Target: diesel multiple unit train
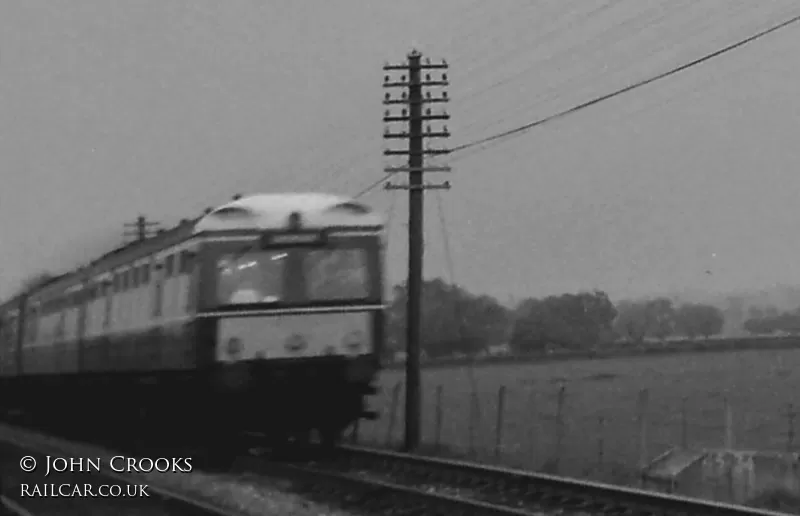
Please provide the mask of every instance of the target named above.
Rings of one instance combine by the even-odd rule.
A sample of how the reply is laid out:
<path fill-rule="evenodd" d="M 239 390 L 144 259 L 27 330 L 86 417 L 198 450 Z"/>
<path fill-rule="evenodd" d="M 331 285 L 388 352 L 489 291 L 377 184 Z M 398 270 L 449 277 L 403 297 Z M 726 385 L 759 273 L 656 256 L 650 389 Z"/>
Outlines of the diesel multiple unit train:
<path fill-rule="evenodd" d="M 214 441 L 234 440 L 243 432 L 260 434 L 273 443 L 308 440 L 315 434 L 325 443 L 335 444 L 347 427 L 359 419 L 376 417 L 366 407 L 366 400 L 374 392 L 384 337 L 384 218 L 369 207 L 352 199 L 324 194 L 261 194 L 241 197 L 159 234 L 114 250 L 81 267 L 32 288 L 0 304 L 0 408 L 46 415 L 47 420 L 138 431 L 173 432 Z"/>

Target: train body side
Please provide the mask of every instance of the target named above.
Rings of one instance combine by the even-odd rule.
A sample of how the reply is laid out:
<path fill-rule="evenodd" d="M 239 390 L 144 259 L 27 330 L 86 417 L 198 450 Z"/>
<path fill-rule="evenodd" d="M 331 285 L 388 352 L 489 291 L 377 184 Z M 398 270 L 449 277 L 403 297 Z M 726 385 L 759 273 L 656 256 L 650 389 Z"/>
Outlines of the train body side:
<path fill-rule="evenodd" d="M 376 359 L 380 355 L 382 340 L 382 306 L 379 300 L 366 306 L 362 303 L 278 311 L 212 311 L 209 301 L 214 287 L 216 253 L 212 244 L 189 241 L 111 270 L 97 273 L 90 280 L 74 278 L 54 283 L 26 297 L 21 297 L 0 307 L 3 319 L 0 376 L 72 375 L 82 373 L 183 371 L 212 367 L 240 360 L 268 359 L 295 360 L 318 356 L 367 354 Z M 292 351 L 287 346 L 287 338 L 312 330 L 309 347 Z M 229 345 L 232 338 L 240 341 L 243 347 L 239 352 Z M 374 272 L 379 275 L 380 264 L 374 263 Z M 376 291 L 383 288 L 381 283 L 375 283 Z M 235 360 L 230 357 L 236 353 L 243 355 Z M 142 273 L 145 266 L 150 268 L 147 274 Z"/>
<path fill-rule="evenodd" d="M 125 257 L 118 263 L 74 274 L 48 284 L 28 294 L 18 310 L 21 314 L 17 336 L 17 353 L 11 358 L 7 344 L 2 355 L 4 376 L 68 376 L 86 373 L 104 373 L 120 371 L 139 371 L 184 370 L 196 368 L 202 358 L 195 338 L 197 334 L 195 293 L 200 276 L 191 263 L 200 246 L 195 242 L 187 241 L 148 253 L 142 252 Z M 8 369 L 10 358 L 16 361 L 15 367 Z M 6 317 L 16 315 L 7 308 Z"/>

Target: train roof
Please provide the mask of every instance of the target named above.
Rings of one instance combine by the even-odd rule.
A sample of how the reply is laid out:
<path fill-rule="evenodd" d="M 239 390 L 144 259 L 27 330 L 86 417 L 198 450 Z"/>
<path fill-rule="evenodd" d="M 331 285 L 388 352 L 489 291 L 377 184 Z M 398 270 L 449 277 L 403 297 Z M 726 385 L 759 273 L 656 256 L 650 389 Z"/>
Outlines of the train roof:
<path fill-rule="evenodd" d="M 13 295 L 0 301 L 0 315 L 4 313 L 18 308 L 24 294 L 22 293 L 17 293 Z"/>
<path fill-rule="evenodd" d="M 308 228 L 360 226 L 364 227 L 383 226 L 384 218 L 369 206 L 347 197 L 318 193 L 294 193 L 292 194 L 257 194 L 237 199 L 215 209 L 197 221 L 194 228 L 194 233 L 239 229 L 281 229 L 287 227 L 288 217 L 294 213 L 299 214 L 303 226 Z"/>
<path fill-rule="evenodd" d="M 273 194 L 255 194 L 236 198 L 232 201 L 206 211 L 204 215 L 193 219 L 184 219 L 177 225 L 143 241 L 130 243 L 110 250 L 90 262 L 65 273 L 55 275 L 47 280 L 8 299 L 0 300 L 0 307 L 16 302 L 19 297 L 58 288 L 79 281 L 82 273 L 95 273 L 98 267 L 105 268 L 114 266 L 140 254 L 147 254 L 154 250 L 176 244 L 199 233 L 232 230 L 261 230 L 286 228 L 290 214 L 298 213 L 304 228 L 337 227 L 382 227 L 385 222 L 384 217 L 369 206 L 348 197 L 322 193 L 277 193 Z"/>

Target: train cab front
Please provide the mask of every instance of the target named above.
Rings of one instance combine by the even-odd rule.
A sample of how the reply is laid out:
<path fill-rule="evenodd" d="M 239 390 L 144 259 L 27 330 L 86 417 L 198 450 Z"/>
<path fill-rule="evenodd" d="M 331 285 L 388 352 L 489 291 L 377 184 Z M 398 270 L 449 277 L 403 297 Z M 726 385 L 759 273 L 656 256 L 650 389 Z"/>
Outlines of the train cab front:
<path fill-rule="evenodd" d="M 208 332 L 214 336 L 214 361 L 217 365 L 219 389 L 250 407 L 256 407 L 265 418 L 301 429 L 331 427 L 342 429 L 357 419 L 371 416 L 365 410 L 364 397 L 374 393 L 383 338 L 383 294 L 381 252 L 381 236 L 377 228 L 328 231 L 293 230 L 264 232 L 248 243 L 220 242 L 210 254 L 209 267 L 213 269 L 213 308 L 202 313 Z"/>

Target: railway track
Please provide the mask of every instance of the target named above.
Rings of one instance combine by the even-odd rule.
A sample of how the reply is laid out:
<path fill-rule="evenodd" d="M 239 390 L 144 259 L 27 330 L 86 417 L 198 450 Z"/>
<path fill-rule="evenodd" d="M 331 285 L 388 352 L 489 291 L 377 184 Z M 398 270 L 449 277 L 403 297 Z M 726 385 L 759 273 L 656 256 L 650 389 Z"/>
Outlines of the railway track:
<path fill-rule="evenodd" d="M 582 481 L 523 471 L 366 448 L 344 446 L 333 456 L 324 460 L 278 465 L 285 475 L 295 477 L 302 489 L 328 497 L 340 493 L 350 493 L 352 504 L 368 509 L 369 513 L 382 514 L 388 510 L 391 514 L 412 515 L 492 515 L 541 516 L 545 515 L 706 516 L 777 516 L 781 513 L 656 493 L 593 482 Z"/>
<path fill-rule="evenodd" d="M 494 515 L 539 516 L 553 515 L 698 516 L 778 516 L 782 513 L 661 494 L 652 492 L 454 460 L 449 460 L 354 446 L 343 446 L 325 458 L 298 458 L 293 462 L 269 460 L 270 454 L 260 450 L 252 450 L 250 456 L 237 462 L 231 473 L 248 473 L 250 477 L 274 477 L 292 481 L 292 490 L 310 499 L 337 505 L 356 514 L 389 514 L 401 516 L 429 515 L 464 516 Z M 142 514 L 195 514 L 199 516 L 231 516 L 235 514 L 151 486 L 158 499 L 148 500 L 149 506 L 123 507 L 134 511 L 123 511 L 114 506 L 97 513 Z M 47 514 L 95 514 L 78 510 L 40 510 L 25 505 L 29 500 L 14 500 L 29 512 L 11 512 L 19 516 L 43 516 Z"/>

